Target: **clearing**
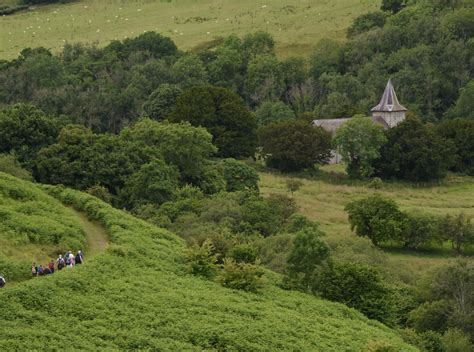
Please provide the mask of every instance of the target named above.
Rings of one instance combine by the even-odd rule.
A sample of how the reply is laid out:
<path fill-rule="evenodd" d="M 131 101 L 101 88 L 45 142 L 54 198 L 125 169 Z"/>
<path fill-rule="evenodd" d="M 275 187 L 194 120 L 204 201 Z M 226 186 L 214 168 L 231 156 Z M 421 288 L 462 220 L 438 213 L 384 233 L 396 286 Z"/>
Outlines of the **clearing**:
<path fill-rule="evenodd" d="M 380 0 L 271 0 L 243 0 L 239 1 L 225 0 L 153 0 L 122 1 L 118 0 L 84 0 L 66 4 L 42 6 L 35 9 L 0 18 L 0 59 L 14 59 L 23 48 L 42 46 L 58 51 L 67 43 L 83 42 L 103 45 L 114 39 L 122 39 L 136 36 L 145 31 L 156 31 L 173 39 L 180 49 L 189 50 L 223 36 L 234 34 L 241 36 L 261 29 L 272 34 L 277 44 L 277 52 L 281 57 L 309 55 L 314 44 L 322 38 L 344 39 L 346 30 L 356 16 L 378 8 Z"/>

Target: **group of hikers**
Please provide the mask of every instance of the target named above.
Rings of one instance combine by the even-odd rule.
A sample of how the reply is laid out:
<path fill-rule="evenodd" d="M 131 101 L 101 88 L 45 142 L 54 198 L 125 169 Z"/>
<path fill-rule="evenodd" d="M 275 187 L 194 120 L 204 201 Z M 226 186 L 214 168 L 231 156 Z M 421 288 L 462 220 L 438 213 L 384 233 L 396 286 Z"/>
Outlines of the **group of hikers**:
<path fill-rule="evenodd" d="M 68 251 L 64 256 L 60 255 L 55 262 L 52 258 L 48 265 L 41 264 L 38 267 L 36 263 L 33 263 L 31 270 L 32 276 L 40 276 L 54 274 L 56 265 L 58 270 L 62 270 L 64 268 L 71 268 L 76 265 L 83 263 L 84 259 L 83 253 L 80 249 L 75 256 L 72 251 Z"/>

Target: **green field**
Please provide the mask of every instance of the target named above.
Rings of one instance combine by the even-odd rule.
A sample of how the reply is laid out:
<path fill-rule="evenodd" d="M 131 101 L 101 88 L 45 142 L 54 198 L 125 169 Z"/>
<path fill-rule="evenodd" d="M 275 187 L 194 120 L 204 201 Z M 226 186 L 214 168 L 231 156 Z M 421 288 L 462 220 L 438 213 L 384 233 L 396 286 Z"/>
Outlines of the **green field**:
<path fill-rule="evenodd" d="M 446 261 L 455 257 L 448 243 L 442 248 L 436 248 L 426 251 L 412 251 L 389 247 L 382 251 L 374 249 L 369 240 L 356 237 L 351 230 L 344 207 L 350 201 L 378 192 L 395 200 L 400 206 L 402 210 L 441 216 L 463 212 L 468 216 L 474 216 L 474 177 L 449 176 L 440 185 L 421 187 L 400 183 L 387 183 L 379 190 L 375 190 L 368 187 L 368 182 L 351 181 L 344 178 L 343 164 L 323 166 L 313 178 L 300 178 L 304 185 L 294 195 L 301 212 L 308 217 L 321 223 L 322 228 L 328 235 L 327 239 L 341 259 L 353 261 L 369 262 L 379 268 L 385 275 L 386 279 L 393 282 L 404 281 L 408 283 L 414 283 L 420 277 L 416 274 L 422 274 L 440 264 L 446 264 Z M 263 194 L 287 194 L 286 181 L 289 176 L 277 175 L 273 173 L 260 172 L 261 180 L 260 187 Z M 473 254 L 471 249 L 467 254 Z"/>
<path fill-rule="evenodd" d="M 273 34 L 278 46 L 276 51 L 282 56 L 305 55 L 309 54 L 313 45 L 321 38 L 330 38 L 343 39 L 347 28 L 354 17 L 379 7 L 380 0 L 300 0 L 296 1 L 272 0 L 243 0 L 239 1 L 225 0 L 144 0 L 130 1 L 108 0 L 82 0 L 74 3 L 42 7 L 10 16 L 0 17 L 0 59 L 10 59 L 16 57 L 23 48 L 41 46 L 50 48 L 57 52 L 67 42 L 84 42 L 102 45 L 107 44 L 110 40 L 136 36 L 145 31 L 156 31 L 173 39 L 181 49 L 190 49 L 220 37 L 232 34 L 243 35 L 260 29 Z"/>
<path fill-rule="evenodd" d="M 109 247 L 104 252 L 79 267 L 46 277 L 40 277 L 0 290 L 0 345 L 4 351 L 15 350 L 52 350 L 74 348 L 80 345 L 81 350 L 143 349 L 192 351 L 207 350 L 230 350 L 263 351 L 286 350 L 323 351 L 366 351 L 368 347 L 381 344 L 393 346 L 396 350 L 411 351 L 415 349 L 405 345 L 393 331 L 379 323 L 368 319 L 361 314 L 340 304 L 327 302 L 305 294 L 279 289 L 274 285 L 275 275 L 268 274 L 266 286 L 257 294 L 227 289 L 216 283 L 189 275 L 182 259 L 186 244 L 175 235 L 137 219 L 86 194 L 57 187 L 34 185 L 0 173 L 0 178 L 5 189 L 15 189 L 24 195 L 23 200 L 3 193 L 10 205 L 20 207 L 24 199 L 34 195 L 37 205 L 47 207 L 54 203 L 57 210 L 64 213 L 72 206 L 102 224 L 110 237 Z M 49 223 L 48 214 L 37 221 L 38 226 Z M 64 203 L 54 201 L 44 190 Z"/>

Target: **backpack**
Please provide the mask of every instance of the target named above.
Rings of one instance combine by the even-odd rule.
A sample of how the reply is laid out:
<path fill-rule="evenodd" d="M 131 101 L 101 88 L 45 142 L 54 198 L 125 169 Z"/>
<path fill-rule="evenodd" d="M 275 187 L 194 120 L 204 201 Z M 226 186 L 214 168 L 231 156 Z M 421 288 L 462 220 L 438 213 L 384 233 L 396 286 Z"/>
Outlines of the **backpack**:
<path fill-rule="evenodd" d="M 38 269 L 38 273 L 41 274 L 43 273 L 43 268 L 40 266 Z"/>
<path fill-rule="evenodd" d="M 31 270 L 32 272 L 32 274 L 37 274 L 37 272 L 36 267 L 33 266 Z"/>
<path fill-rule="evenodd" d="M 76 263 L 81 264 L 82 262 L 82 258 L 80 254 L 77 254 L 75 258 Z"/>

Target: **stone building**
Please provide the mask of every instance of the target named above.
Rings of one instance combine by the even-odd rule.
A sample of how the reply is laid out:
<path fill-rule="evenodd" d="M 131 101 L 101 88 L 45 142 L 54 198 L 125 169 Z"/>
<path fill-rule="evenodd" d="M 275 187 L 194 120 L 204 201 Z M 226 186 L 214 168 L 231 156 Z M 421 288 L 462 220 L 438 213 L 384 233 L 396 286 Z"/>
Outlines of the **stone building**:
<path fill-rule="evenodd" d="M 389 79 L 381 99 L 378 105 L 371 109 L 372 115 L 371 117 L 373 122 L 379 124 L 385 129 L 393 128 L 403 121 L 404 121 L 407 109 L 399 103 L 396 93 L 392 84 L 391 79 Z M 314 120 L 313 123 L 315 126 L 319 126 L 328 131 L 334 134 L 337 129 L 351 118 L 339 118 L 335 119 L 322 119 Z M 335 151 L 333 151 L 333 156 L 331 159 L 330 163 L 337 163 L 341 161 L 340 155 Z"/>

